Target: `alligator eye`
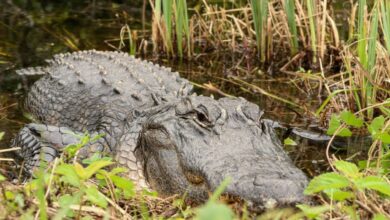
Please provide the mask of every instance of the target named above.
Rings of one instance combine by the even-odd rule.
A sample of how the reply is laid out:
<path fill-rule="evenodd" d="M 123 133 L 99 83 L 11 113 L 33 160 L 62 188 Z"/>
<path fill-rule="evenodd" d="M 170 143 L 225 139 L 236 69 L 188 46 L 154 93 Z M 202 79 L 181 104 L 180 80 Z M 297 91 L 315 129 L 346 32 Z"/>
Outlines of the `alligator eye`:
<path fill-rule="evenodd" d="M 207 123 L 208 121 L 207 117 L 204 113 L 198 112 L 196 114 L 197 120 L 203 123 Z"/>
<path fill-rule="evenodd" d="M 196 122 L 202 126 L 210 126 L 210 122 L 206 114 L 202 112 L 198 111 L 197 110 L 195 117 L 194 117 Z"/>
<path fill-rule="evenodd" d="M 186 177 L 189 182 L 194 185 L 200 185 L 204 183 L 205 181 L 205 179 L 200 175 L 194 172 L 190 171 L 186 171 L 185 174 Z"/>

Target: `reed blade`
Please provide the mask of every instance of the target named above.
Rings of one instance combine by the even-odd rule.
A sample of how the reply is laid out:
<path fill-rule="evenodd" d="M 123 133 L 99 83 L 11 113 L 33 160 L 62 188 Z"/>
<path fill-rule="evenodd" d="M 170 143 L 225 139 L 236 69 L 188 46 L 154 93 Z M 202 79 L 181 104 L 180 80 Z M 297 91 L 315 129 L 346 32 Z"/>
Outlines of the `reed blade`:
<path fill-rule="evenodd" d="M 386 46 L 387 50 L 390 56 L 390 1 L 386 0 L 382 1 L 381 2 L 381 9 L 382 29 Z"/>
<path fill-rule="evenodd" d="M 313 63 L 316 63 L 317 61 L 317 38 L 316 34 L 317 32 L 315 24 L 315 15 L 314 11 L 315 9 L 314 4 L 314 0 L 307 0 L 307 10 L 309 21 L 310 33 L 310 37 L 311 47 L 313 54 Z"/>
<path fill-rule="evenodd" d="M 253 20 L 255 29 L 256 37 L 256 43 L 258 50 L 260 54 L 260 58 L 261 62 L 265 62 L 266 56 L 266 40 L 264 29 L 268 16 L 268 1 L 264 0 L 251 0 L 251 7 L 253 16 Z"/>
<path fill-rule="evenodd" d="M 366 34 L 367 32 L 365 22 L 367 6 L 366 0 L 359 0 L 358 5 L 358 29 L 357 38 L 358 46 L 357 44 L 358 52 L 358 56 L 360 61 L 363 66 L 363 67 L 367 69 L 367 58 L 366 51 L 367 43 Z"/>
<path fill-rule="evenodd" d="M 378 32 L 378 12 L 377 7 L 374 7 L 371 20 L 370 26 L 370 30 L 368 42 L 368 51 L 367 70 L 369 73 L 371 79 L 375 79 L 375 67 L 377 52 L 376 46 L 377 42 Z M 370 106 L 375 103 L 376 98 L 375 97 L 376 92 L 375 91 L 376 89 L 368 79 L 366 81 L 366 88 L 367 106 Z M 369 119 L 373 119 L 373 112 L 371 108 L 367 111 Z"/>
<path fill-rule="evenodd" d="M 298 41 L 297 26 L 295 18 L 295 0 L 285 0 L 285 4 L 284 4 L 287 17 L 288 25 L 290 32 L 291 40 L 290 45 L 291 43 L 291 55 L 293 55 L 297 53 L 298 51 Z"/>
<path fill-rule="evenodd" d="M 189 26 L 186 0 L 177 0 L 175 6 L 176 4 L 176 24 L 175 22 L 176 28 L 176 34 L 177 46 L 179 57 L 183 57 L 183 33 L 184 31 L 184 36 L 186 40 L 187 48 L 190 44 L 189 33 Z"/>
<path fill-rule="evenodd" d="M 163 0 L 162 2 L 163 14 L 165 26 L 166 30 L 165 31 L 166 38 L 165 36 L 166 41 L 165 43 L 167 50 L 168 54 L 172 54 L 173 53 L 172 46 L 172 25 L 173 5 L 173 0 Z"/>

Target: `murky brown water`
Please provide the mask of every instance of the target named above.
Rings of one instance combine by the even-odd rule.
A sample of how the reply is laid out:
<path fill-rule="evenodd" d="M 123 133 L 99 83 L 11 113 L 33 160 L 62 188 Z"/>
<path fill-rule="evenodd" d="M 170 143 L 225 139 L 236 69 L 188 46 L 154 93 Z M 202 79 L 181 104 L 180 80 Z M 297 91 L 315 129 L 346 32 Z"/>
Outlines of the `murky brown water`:
<path fill-rule="evenodd" d="M 86 1 L 77 5 L 75 1 L 61 1 L 57 3 L 42 1 L 23 1 L 19 4 L 14 4 L 9 1 L 0 1 L 0 131 L 5 131 L 5 137 L 0 143 L 0 149 L 8 147 L 11 139 L 22 126 L 30 121 L 24 116 L 21 106 L 24 93 L 34 79 L 21 79 L 13 73 L 16 68 L 39 65 L 56 53 L 87 49 L 112 50 L 111 44 L 117 46 L 120 29 L 126 23 L 133 29 L 141 30 L 143 26 L 148 30 L 148 23 L 142 24 L 142 1 L 129 5 L 107 1 Z M 248 82 L 252 83 L 269 92 L 293 101 L 314 111 L 320 100 L 315 94 L 307 94 L 298 89 L 289 79 L 279 76 L 271 71 L 260 71 L 253 57 L 244 58 L 239 55 L 226 53 L 204 55 L 190 61 L 169 60 L 144 54 L 144 58 L 172 67 L 184 77 L 198 84 L 211 83 L 224 92 L 236 96 L 242 96 L 255 103 L 265 110 L 267 117 L 277 120 L 284 123 L 302 127 L 316 123 L 299 109 L 286 106 L 285 104 L 260 94 L 254 90 L 239 86 L 231 77 L 238 76 Z M 325 150 L 325 145 L 302 140 L 298 146 L 286 148 L 291 152 L 296 163 L 310 174 L 316 174 L 326 167 Z M 209 91 L 197 87 L 196 92 L 211 95 Z M 150 13 L 146 13 L 146 20 L 150 20 Z M 240 69 L 236 64 L 240 62 Z M 212 94 L 218 96 L 217 92 Z"/>

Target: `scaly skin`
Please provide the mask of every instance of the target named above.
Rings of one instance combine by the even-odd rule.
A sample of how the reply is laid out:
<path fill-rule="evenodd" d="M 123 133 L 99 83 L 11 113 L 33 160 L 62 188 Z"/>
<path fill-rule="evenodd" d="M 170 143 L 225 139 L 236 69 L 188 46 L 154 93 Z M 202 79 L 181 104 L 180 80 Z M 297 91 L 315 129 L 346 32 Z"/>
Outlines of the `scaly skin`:
<path fill-rule="evenodd" d="M 22 129 L 13 144 L 22 148 L 20 155 L 26 162 L 26 169 L 30 170 L 39 165 L 40 154 L 47 161 L 53 160 L 67 144 L 75 143 L 78 139 L 69 135 L 69 131 L 79 133 L 87 130 L 91 133 L 104 134 L 103 138 L 84 147 L 80 153 L 80 157 L 86 157 L 97 151 L 112 154 L 119 164 L 129 168 L 128 177 L 134 180 L 141 187 L 150 187 L 158 191 L 163 195 L 181 194 L 186 193 L 189 197 L 199 201 L 207 198 L 208 191 L 213 191 L 228 175 L 233 181 L 227 188 L 226 193 L 248 201 L 257 207 L 262 207 L 267 203 L 290 204 L 304 200 L 303 191 L 308 181 L 300 169 L 296 168 L 283 150 L 270 124 L 261 118 L 262 113 L 257 106 L 241 98 L 226 98 L 215 100 L 209 97 L 190 95 L 192 87 L 189 82 L 167 69 L 128 56 L 123 53 L 86 51 L 69 54 L 59 54 L 45 67 L 20 70 L 19 74 L 26 75 L 45 74 L 45 76 L 35 83 L 27 97 L 26 107 L 42 124 L 31 124 Z"/>

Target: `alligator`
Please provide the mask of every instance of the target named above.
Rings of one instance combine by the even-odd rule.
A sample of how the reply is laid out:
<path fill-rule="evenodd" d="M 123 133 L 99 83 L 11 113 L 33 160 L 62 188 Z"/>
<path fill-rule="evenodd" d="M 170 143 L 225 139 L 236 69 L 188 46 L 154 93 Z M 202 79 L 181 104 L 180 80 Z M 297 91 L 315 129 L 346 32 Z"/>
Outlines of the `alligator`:
<path fill-rule="evenodd" d="M 42 160 L 51 161 L 58 157 L 66 146 L 79 140 L 78 135 L 87 132 L 102 135 L 100 139 L 83 147 L 78 154 L 78 158 L 86 158 L 97 152 L 111 155 L 119 165 L 128 168 L 127 177 L 133 180 L 139 188 L 146 187 L 155 190 L 162 196 L 184 194 L 194 201 L 204 201 L 213 190 L 226 178 L 232 179 L 225 191 L 226 195 L 241 199 L 256 207 L 264 207 L 268 204 L 291 205 L 306 200 L 303 192 L 308 183 L 306 175 L 294 165 L 284 150 L 270 122 L 262 117 L 264 112 L 256 105 L 242 98 L 226 98 L 214 99 L 213 97 L 199 96 L 192 92 L 191 83 L 169 68 L 138 59 L 125 53 L 91 50 L 55 55 L 45 66 L 22 69 L 16 72 L 21 75 L 43 75 L 31 88 L 26 98 L 25 107 L 39 123 L 31 123 L 22 128 L 14 140 L 12 145 L 20 147 L 19 155 L 24 161 L 24 168 L 30 171 L 35 169 Z"/>

